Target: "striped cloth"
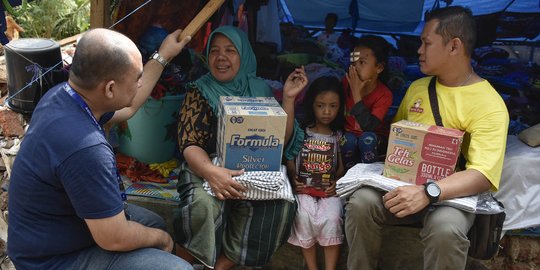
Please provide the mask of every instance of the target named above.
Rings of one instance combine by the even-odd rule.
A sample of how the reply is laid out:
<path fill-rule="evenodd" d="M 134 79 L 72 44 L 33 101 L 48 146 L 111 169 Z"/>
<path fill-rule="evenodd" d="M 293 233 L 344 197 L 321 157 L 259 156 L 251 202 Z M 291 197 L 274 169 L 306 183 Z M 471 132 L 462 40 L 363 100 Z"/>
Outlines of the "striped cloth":
<path fill-rule="evenodd" d="M 275 251 L 287 241 L 297 209 L 296 203 L 285 200 L 220 200 L 212 196 L 203 188 L 204 180 L 193 173 L 189 168 L 187 163 L 183 163 L 178 178 L 178 192 L 180 196 L 179 208 L 174 211 L 174 228 L 175 242 L 184 247 L 192 255 L 209 268 L 215 265 L 217 259 L 221 254 L 239 265 L 252 267 L 266 265 Z"/>
<path fill-rule="evenodd" d="M 248 189 L 244 194 L 245 196 L 245 200 L 268 200 L 283 199 L 291 202 L 295 202 L 294 196 L 292 192 L 292 188 L 288 179 L 285 166 L 281 165 L 280 171 L 253 171 L 245 172 L 240 176 L 238 176 L 232 178 Z M 207 181 L 205 180 L 203 187 L 206 192 L 215 197 L 215 195 Z M 217 165 L 217 160 L 215 157 L 212 162 Z"/>

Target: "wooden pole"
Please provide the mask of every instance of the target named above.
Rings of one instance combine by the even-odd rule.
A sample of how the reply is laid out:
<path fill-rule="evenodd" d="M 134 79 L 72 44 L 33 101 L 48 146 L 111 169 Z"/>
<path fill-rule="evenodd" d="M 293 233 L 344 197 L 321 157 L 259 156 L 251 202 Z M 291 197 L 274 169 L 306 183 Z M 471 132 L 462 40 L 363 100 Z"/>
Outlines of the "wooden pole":
<path fill-rule="evenodd" d="M 111 21 L 109 12 L 110 6 L 110 0 L 91 0 L 90 5 L 90 28 L 106 28 L 111 25 Z"/>
<path fill-rule="evenodd" d="M 226 0 L 210 0 L 203 8 L 187 26 L 183 30 L 179 38 L 180 41 L 186 36 L 193 36 L 201 27 L 221 6 Z"/>

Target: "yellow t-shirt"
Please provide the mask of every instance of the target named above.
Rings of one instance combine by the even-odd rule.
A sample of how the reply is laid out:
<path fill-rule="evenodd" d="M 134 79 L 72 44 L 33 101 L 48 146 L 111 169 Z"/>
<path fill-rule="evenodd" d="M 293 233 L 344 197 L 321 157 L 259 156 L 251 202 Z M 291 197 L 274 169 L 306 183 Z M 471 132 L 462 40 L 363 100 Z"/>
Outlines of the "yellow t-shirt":
<path fill-rule="evenodd" d="M 447 87 L 437 82 L 436 87 L 437 96 L 441 118 L 444 126 L 464 131 L 465 135 L 462 146 L 462 152 L 467 161 L 466 168 L 480 171 L 491 182 L 493 190 L 497 190 L 499 185 L 505 152 L 509 118 L 508 112 L 505 104 L 501 97 L 487 80 L 470 85 L 459 87 Z M 393 122 L 405 119 L 411 121 L 434 125 L 435 123 L 429 100 L 428 87 L 431 77 L 425 77 L 412 83 L 402 101 Z"/>

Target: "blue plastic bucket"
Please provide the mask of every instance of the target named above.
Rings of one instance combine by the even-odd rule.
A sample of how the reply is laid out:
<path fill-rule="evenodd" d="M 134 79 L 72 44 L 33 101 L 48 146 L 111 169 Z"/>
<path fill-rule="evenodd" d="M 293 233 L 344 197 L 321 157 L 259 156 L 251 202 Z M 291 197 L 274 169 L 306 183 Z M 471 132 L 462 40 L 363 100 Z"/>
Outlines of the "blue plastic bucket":
<path fill-rule="evenodd" d="M 165 162 L 173 158 L 177 144 L 177 115 L 185 95 L 179 95 L 177 96 L 166 96 L 158 100 L 150 98 L 141 107 L 132 118 L 127 121 L 128 123 L 126 130 L 119 129 L 119 151 L 124 154 L 135 158 L 140 161 L 148 164 Z"/>

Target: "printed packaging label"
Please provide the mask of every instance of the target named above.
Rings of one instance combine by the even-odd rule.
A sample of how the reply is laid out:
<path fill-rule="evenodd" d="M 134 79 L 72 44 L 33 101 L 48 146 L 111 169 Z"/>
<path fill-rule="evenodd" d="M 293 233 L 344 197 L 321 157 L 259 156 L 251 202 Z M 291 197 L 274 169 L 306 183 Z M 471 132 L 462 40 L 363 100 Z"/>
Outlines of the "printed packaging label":
<path fill-rule="evenodd" d="M 336 146 L 334 143 L 321 140 L 304 140 L 304 146 L 299 154 L 300 156 L 300 163 L 298 173 L 298 181 L 306 185 L 303 192 L 310 195 L 318 197 L 326 197 L 326 190 L 334 181 L 334 174 L 332 170 L 333 166 L 334 151 Z"/>
<path fill-rule="evenodd" d="M 241 97 L 220 97 L 220 103 L 218 129 L 217 148 L 218 160 L 221 165 L 229 169 L 239 170 L 244 169 L 247 171 L 279 171 L 283 149 L 287 115 L 278 102 L 272 97 L 259 97 L 255 98 Z"/>
<path fill-rule="evenodd" d="M 436 181 L 442 179 L 455 172 L 456 163 L 459 158 L 464 132 L 454 129 L 402 120 L 391 125 L 389 141 L 383 174 L 388 177 L 414 184 L 420 185 L 425 183 L 428 179 Z"/>

